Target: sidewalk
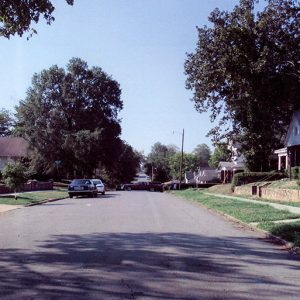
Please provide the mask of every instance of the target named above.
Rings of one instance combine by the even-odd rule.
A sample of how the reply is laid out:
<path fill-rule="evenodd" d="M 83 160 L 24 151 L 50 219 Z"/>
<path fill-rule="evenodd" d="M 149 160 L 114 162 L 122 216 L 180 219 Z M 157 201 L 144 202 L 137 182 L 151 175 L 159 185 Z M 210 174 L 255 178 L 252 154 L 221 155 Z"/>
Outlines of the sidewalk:
<path fill-rule="evenodd" d="M 272 206 L 274 208 L 282 210 L 287 210 L 292 213 L 296 213 L 300 214 L 300 207 L 295 207 L 287 205 L 271 202 L 267 201 L 269 202 L 263 201 L 250 199 L 236 196 L 225 195 L 212 193 L 204 193 L 204 194 L 216 196 L 216 197 L 225 198 L 234 199 L 247 202 L 258 203 Z"/>
<path fill-rule="evenodd" d="M 16 209 L 18 209 L 24 207 L 23 205 L 14 205 L 0 204 L 0 214 L 9 211 Z"/>

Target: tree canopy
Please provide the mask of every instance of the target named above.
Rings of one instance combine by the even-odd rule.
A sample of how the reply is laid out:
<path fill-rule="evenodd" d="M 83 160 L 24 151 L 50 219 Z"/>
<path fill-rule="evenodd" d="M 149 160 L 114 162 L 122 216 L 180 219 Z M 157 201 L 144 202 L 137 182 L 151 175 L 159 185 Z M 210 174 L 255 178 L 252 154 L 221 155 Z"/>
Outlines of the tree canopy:
<path fill-rule="evenodd" d="M 204 143 L 197 145 L 193 152 L 194 155 L 196 159 L 196 163 L 198 167 L 206 167 L 208 166 L 208 162 L 210 158 L 211 154 L 210 148 Z"/>
<path fill-rule="evenodd" d="M 198 28 L 199 40 L 195 52 L 189 54 L 185 63 L 185 72 L 187 76 L 186 87 L 194 92 L 194 98 L 196 109 L 200 112 L 210 111 L 212 121 L 218 120 L 219 124 L 209 132 L 215 142 L 219 142 L 226 138 L 238 140 L 250 170 L 268 170 L 268 158 L 275 148 L 281 146 L 282 138 L 290 121 L 293 111 L 300 108 L 299 96 L 300 92 L 300 31 L 299 20 L 300 9 L 298 0 L 270 0 L 262 12 L 255 13 L 254 0 L 240 0 L 240 4 L 234 8 L 232 12 L 222 11 L 215 9 L 210 16 L 211 27 Z"/>
<path fill-rule="evenodd" d="M 170 179 L 170 170 L 169 161 L 171 156 L 175 154 L 178 150 L 176 146 L 172 145 L 165 145 L 159 142 L 157 142 L 152 146 L 151 151 L 147 157 L 146 161 L 144 165 L 147 174 L 151 177 L 153 171 L 154 178 L 152 178 L 156 181 L 159 181 L 164 182 Z"/>
<path fill-rule="evenodd" d="M 8 110 L 4 109 L 1 109 L 0 112 L 0 136 L 7 136 L 11 134 L 14 125 L 14 121 L 11 114 Z"/>
<path fill-rule="evenodd" d="M 34 152 L 32 163 L 35 170 L 39 173 L 52 172 L 55 167 L 55 162 L 59 160 L 61 169 L 71 174 L 75 172 L 79 175 L 91 175 L 100 162 L 109 169 L 113 166 L 115 159 L 120 155 L 122 142 L 119 137 L 121 130 L 118 112 L 122 109 L 121 92 L 119 84 L 98 67 L 89 68 L 86 62 L 78 58 L 72 58 L 67 66 L 66 70 L 55 65 L 33 76 L 31 87 L 27 91 L 27 97 L 17 106 L 18 131 L 29 143 Z"/>
<path fill-rule="evenodd" d="M 30 36 L 31 35 L 37 32 L 32 26 L 32 23 L 38 23 L 41 16 L 45 19 L 47 24 L 50 25 L 55 19 L 53 15 L 55 8 L 50 0 L 37 0 L 33 1 L 23 0 L 1 0 L 0 9 L 0 36 L 4 36 L 5 38 L 9 38 L 16 34 L 22 36 L 26 32 L 31 32 Z M 65 0 L 69 5 L 73 5 L 74 0 Z"/>

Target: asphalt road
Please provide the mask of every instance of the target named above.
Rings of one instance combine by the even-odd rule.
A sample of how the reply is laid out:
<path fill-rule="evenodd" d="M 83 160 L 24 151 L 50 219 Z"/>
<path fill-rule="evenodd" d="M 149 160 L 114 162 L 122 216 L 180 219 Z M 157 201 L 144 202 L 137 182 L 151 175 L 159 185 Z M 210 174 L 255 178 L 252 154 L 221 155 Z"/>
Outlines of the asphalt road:
<path fill-rule="evenodd" d="M 277 246 L 261 239 L 259 234 L 242 228 L 198 206 L 167 194 L 144 192 L 111 192 L 96 199 L 80 198 L 67 199 L 38 206 L 16 210 L 0 216 L 0 299 L 183 299 L 300 299 L 300 260 Z"/>

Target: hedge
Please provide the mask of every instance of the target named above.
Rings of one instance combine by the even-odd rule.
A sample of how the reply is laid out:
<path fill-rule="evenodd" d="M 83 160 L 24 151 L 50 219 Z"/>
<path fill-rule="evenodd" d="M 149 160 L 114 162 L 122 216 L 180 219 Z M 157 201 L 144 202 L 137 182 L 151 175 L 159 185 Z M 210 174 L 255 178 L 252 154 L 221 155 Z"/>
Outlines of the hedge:
<path fill-rule="evenodd" d="M 242 185 L 250 183 L 262 181 L 277 180 L 284 178 L 287 176 L 283 173 L 273 171 L 271 172 L 244 172 L 238 173 L 234 175 L 232 180 L 231 187 L 233 188 L 236 186 Z"/>

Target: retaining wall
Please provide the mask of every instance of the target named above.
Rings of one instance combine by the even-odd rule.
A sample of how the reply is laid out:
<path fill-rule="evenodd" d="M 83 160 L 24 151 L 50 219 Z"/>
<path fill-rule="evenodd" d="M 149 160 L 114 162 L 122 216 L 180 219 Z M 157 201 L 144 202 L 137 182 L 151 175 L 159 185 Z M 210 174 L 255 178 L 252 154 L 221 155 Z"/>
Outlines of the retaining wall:
<path fill-rule="evenodd" d="M 257 187 L 257 190 L 255 195 L 253 195 L 252 190 L 253 192 L 252 186 L 246 185 L 244 186 L 239 186 L 235 187 L 234 192 L 234 194 L 239 195 L 254 196 L 266 199 L 275 200 L 296 202 L 300 202 L 300 190 L 286 189 L 268 188 L 267 186 L 263 186 Z"/>

